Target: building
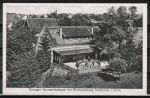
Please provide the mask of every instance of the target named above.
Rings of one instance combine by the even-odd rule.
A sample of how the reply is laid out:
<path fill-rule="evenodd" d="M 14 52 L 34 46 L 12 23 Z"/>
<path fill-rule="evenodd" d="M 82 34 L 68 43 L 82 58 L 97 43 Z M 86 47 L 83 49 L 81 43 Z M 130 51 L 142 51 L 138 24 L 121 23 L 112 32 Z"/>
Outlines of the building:
<path fill-rule="evenodd" d="M 34 31 L 35 35 L 35 39 L 36 37 L 38 41 L 38 37 L 44 26 L 45 27 L 57 26 L 57 23 L 55 18 L 29 18 L 31 17 L 27 18 L 27 19 L 24 25 L 29 27 L 30 29 Z M 33 43 L 33 47 L 34 46 L 38 43 Z"/>
<path fill-rule="evenodd" d="M 68 18 L 72 18 L 73 16 L 73 14 L 69 14 L 68 17 Z"/>
<path fill-rule="evenodd" d="M 77 59 L 79 59 L 79 57 L 83 57 L 87 58 L 89 56 L 93 58 L 94 58 L 94 45 L 91 45 L 90 42 L 91 36 L 95 31 L 99 30 L 99 27 L 97 26 L 58 26 L 55 18 L 29 18 L 31 19 L 27 19 L 27 22 L 28 26 L 36 31 L 37 31 L 38 36 L 36 45 L 35 50 L 36 54 L 40 49 L 41 51 L 40 46 L 39 48 L 42 38 L 43 34 L 46 33 L 48 34 L 47 38 L 48 37 L 51 43 L 52 47 L 53 48 L 48 51 L 51 51 L 51 62 L 59 63 L 62 62 L 71 62 Z"/>
<path fill-rule="evenodd" d="M 26 22 L 27 25 L 25 25 L 29 27 L 36 32 L 38 34 L 39 34 L 44 26 L 47 27 L 58 26 L 55 18 L 28 18 Z"/>
<path fill-rule="evenodd" d="M 23 17 L 22 15 L 22 20 L 26 21 L 28 17 L 26 16 L 28 15 L 24 15 Z"/>
<path fill-rule="evenodd" d="M 45 13 L 44 18 L 48 18 L 48 15 L 46 14 Z"/>
<path fill-rule="evenodd" d="M 51 62 L 57 62 L 55 63 L 66 62 L 71 62 L 75 60 L 78 60 L 81 56 L 83 59 L 83 57 L 87 58 L 88 57 L 94 58 L 94 45 L 91 45 L 90 42 L 90 38 L 94 31 L 97 30 L 97 27 L 85 26 L 58 26 L 54 27 L 44 27 L 41 32 L 38 38 L 38 41 L 36 47 L 36 52 L 40 50 L 40 48 L 39 48 L 42 37 L 41 36 L 45 33 L 47 33 L 49 38 L 52 45 L 51 54 Z"/>

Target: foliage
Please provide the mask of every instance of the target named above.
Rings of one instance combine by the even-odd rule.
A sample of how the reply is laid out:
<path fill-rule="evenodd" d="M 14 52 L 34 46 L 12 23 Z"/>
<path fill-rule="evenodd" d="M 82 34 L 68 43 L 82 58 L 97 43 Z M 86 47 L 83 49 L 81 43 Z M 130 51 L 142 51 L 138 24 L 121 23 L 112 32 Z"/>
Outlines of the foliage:
<path fill-rule="evenodd" d="M 134 25 L 137 27 L 142 27 L 143 25 L 143 19 L 142 15 L 138 18 L 133 20 Z"/>
<path fill-rule="evenodd" d="M 48 51 L 51 47 L 51 44 L 49 40 L 48 35 L 47 33 L 44 33 L 42 37 L 41 42 L 39 47 L 44 51 Z"/>
<path fill-rule="evenodd" d="M 37 55 L 37 59 L 39 62 L 40 63 L 43 65 L 41 67 L 47 66 L 48 69 L 51 64 L 50 60 L 51 62 L 51 55 L 50 50 L 51 52 L 50 48 L 51 50 L 52 46 L 48 37 L 48 34 L 46 33 L 44 33 L 41 40 L 40 46 L 38 46 L 42 49 L 39 51 L 38 51 Z"/>
<path fill-rule="evenodd" d="M 135 88 L 138 89 L 142 88 L 142 75 L 141 73 L 135 74 L 137 73 L 129 73 L 123 74 L 120 76 L 120 80 L 119 82 L 111 80 L 108 79 L 110 78 L 106 78 L 110 81 L 106 81 L 100 76 L 98 76 L 98 73 L 88 73 L 84 74 L 72 75 L 70 81 L 68 81 L 66 77 L 53 77 L 49 76 L 43 83 L 43 87 L 52 88 L 60 87 L 61 88 L 87 88 L 88 84 L 90 87 L 88 88 L 115 88 L 113 87 L 118 88 L 135 89 Z"/>
<path fill-rule="evenodd" d="M 21 27 L 19 28 L 14 28 L 11 32 L 7 32 L 7 36 L 6 53 L 6 64 L 7 64 L 6 68 L 9 73 L 10 71 L 11 77 L 9 77 L 9 81 L 7 83 L 7 87 L 27 87 L 31 87 L 35 86 L 36 79 L 48 68 L 44 68 L 39 67 L 42 66 L 41 63 L 38 62 L 35 57 L 33 43 L 36 43 L 37 39 L 36 40 L 35 35 L 36 34 L 34 31 L 27 27 Z"/>
<path fill-rule="evenodd" d="M 44 15 L 43 15 L 39 18 L 44 18 Z"/>
<path fill-rule="evenodd" d="M 25 55 L 26 52 L 28 52 L 33 49 L 32 44 L 35 43 L 35 39 L 36 40 L 34 36 L 34 32 L 33 32 L 27 27 L 21 27 L 23 28 L 15 29 L 12 31 L 7 33 L 7 45 L 6 43 L 7 51 L 6 49 L 7 59 L 6 57 L 7 61 L 7 65 L 9 65 L 9 64 L 18 60 L 21 60 L 23 55 Z"/>
<path fill-rule="evenodd" d="M 127 7 L 123 6 L 120 6 L 117 10 L 117 12 L 119 19 L 125 19 L 123 20 L 127 19 L 128 16 L 127 11 Z"/>
<path fill-rule="evenodd" d="M 131 6 L 130 5 L 129 10 L 131 13 L 130 19 L 131 17 L 132 19 L 136 17 L 137 7 L 135 6 Z"/>
<path fill-rule="evenodd" d="M 7 86 L 8 87 L 17 87 L 15 86 L 20 87 L 34 87 L 38 78 L 46 69 L 47 68 L 40 68 L 41 65 L 38 62 L 33 55 L 34 55 L 34 51 L 31 51 L 27 53 L 26 51 L 26 53 L 22 58 L 22 59 L 12 63 L 7 66 L 7 72 L 8 70 L 11 74 L 11 78 L 10 76 Z"/>
<path fill-rule="evenodd" d="M 46 69 L 50 68 L 51 62 L 50 63 L 51 56 L 50 58 L 51 55 L 49 51 L 47 51 L 39 50 L 36 56 L 36 58 L 39 64 L 40 64 L 40 68 L 42 69 L 43 68 L 48 68 Z"/>
<path fill-rule="evenodd" d="M 105 13 L 101 16 L 105 16 L 104 22 L 99 23 L 98 25 L 100 29 L 100 31 L 93 34 L 91 42 L 94 43 L 97 49 L 102 48 L 101 54 L 103 54 L 102 50 L 106 49 L 106 53 L 107 57 L 111 63 L 111 66 L 114 65 L 118 66 L 122 64 L 120 63 L 125 61 L 127 62 L 123 64 L 126 65 L 127 63 L 129 71 L 134 71 L 136 70 L 141 71 L 142 69 L 142 42 L 137 41 L 134 41 L 134 37 L 137 35 L 138 31 L 138 27 L 142 26 L 142 15 L 135 14 L 137 10 L 136 7 L 130 7 L 130 9 L 129 9 L 132 15 L 131 16 L 134 14 L 134 17 L 131 17 L 130 18 L 130 13 L 127 13 L 127 9 L 125 6 L 121 6 L 115 11 L 113 7 L 109 8 L 107 13 Z M 137 23 L 138 21 L 139 23 L 139 24 Z M 139 46 L 138 47 L 138 48 L 135 47 Z M 117 57 L 118 59 L 115 58 Z M 136 43 L 138 42 L 138 44 Z M 115 66 L 114 68 L 116 68 Z"/>
<path fill-rule="evenodd" d="M 114 71 L 116 70 L 129 71 L 141 71 L 142 73 L 142 40 L 138 41 L 133 41 L 134 37 L 137 33 L 137 27 L 142 27 L 143 18 L 142 14 L 140 15 L 136 14 L 137 8 L 133 6 L 129 8 L 129 9 L 131 13 L 127 13 L 127 11 L 126 7 L 122 6 L 121 6 L 115 11 L 114 7 L 109 8 L 107 13 L 101 14 L 84 14 L 80 13 L 74 14 L 72 18 L 68 18 L 69 14 L 59 14 L 53 13 L 47 14 L 49 18 L 57 18 L 58 25 L 67 26 L 85 26 L 98 25 L 100 29 L 101 30 L 93 34 L 91 42 L 95 44 L 96 48 L 95 49 L 101 51 L 105 49 L 106 51 L 107 57 L 109 57 L 110 68 Z M 51 45 L 48 39 L 46 33 L 42 38 L 41 45 L 40 49 L 44 51 L 38 51 L 36 58 L 34 52 L 33 43 L 36 43 L 37 39 L 35 37 L 36 32 L 27 27 L 23 27 L 24 23 L 24 21 L 20 20 L 14 24 L 12 31 L 8 32 L 7 33 L 7 46 L 6 44 L 7 50 L 6 49 L 7 57 L 7 71 L 11 72 L 11 76 L 10 78 L 7 86 L 10 87 L 16 86 L 21 87 L 33 87 L 35 84 L 36 79 L 48 68 L 51 62 L 50 61 L 50 52 L 48 51 L 51 47 Z M 127 87 L 132 86 L 122 82 L 121 84 L 116 84 L 122 87 Z M 81 80 L 76 82 L 79 84 L 82 84 L 81 81 L 82 78 L 78 78 Z M 87 75 L 87 77 L 84 75 L 87 78 L 86 81 L 89 79 L 90 80 L 89 76 L 94 76 L 92 75 Z M 98 23 L 92 23 L 91 20 L 98 21 Z M 36 15 L 30 15 L 31 17 L 36 18 Z M 105 85 L 100 83 L 100 87 L 102 87 Z M 135 81 L 130 82 L 134 82 L 130 84 L 135 84 Z M 109 86 L 113 84 L 113 86 L 116 85 L 112 83 L 112 84 L 109 84 Z M 130 78 L 128 79 L 133 80 L 131 76 Z M 49 78 L 50 81 L 53 78 Z M 76 84 L 70 84 L 71 86 Z M 78 85 L 79 87 L 83 85 Z M 83 78 L 84 82 L 85 78 Z M 92 85 L 96 85 L 98 84 L 94 84 Z M 64 83 L 63 79 L 62 82 Z M 42 15 L 41 18 L 43 17 Z M 72 83 L 74 82 L 69 82 Z"/>
<path fill-rule="evenodd" d="M 113 58 L 115 59 L 109 61 L 109 68 L 113 71 L 117 71 L 126 72 L 127 64 L 125 60 L 121 59 L 118 57 L 117 58 Z"/>
<path fill-rule="evenodd" d="M 33 14 L 32 17 L 33 18 L 37 18 L 37 16 Z"/>
<path fill-rule="evenodd" d="M 16 20 L 18 21 L 13 23 L 13 27 L 11 28 L 16 29 L 17 29 L 23 26 L 24 26 L 25 22 L 24 20 Z"/>

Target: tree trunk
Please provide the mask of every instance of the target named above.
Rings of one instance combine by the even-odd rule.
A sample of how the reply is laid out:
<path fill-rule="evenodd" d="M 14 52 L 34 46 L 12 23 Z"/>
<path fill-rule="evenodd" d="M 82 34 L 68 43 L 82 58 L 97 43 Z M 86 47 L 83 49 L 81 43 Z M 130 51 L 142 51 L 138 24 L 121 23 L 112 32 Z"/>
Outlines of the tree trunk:
<path fill-rule="evenodd" d="M 119 42 L 118 52 L 120 53 L 121 51 L 121 42 Z"/>
<path fill-rule="evenodd" d="M 97 51 L 95 51 L 95 59 L 97 59 Z"/>

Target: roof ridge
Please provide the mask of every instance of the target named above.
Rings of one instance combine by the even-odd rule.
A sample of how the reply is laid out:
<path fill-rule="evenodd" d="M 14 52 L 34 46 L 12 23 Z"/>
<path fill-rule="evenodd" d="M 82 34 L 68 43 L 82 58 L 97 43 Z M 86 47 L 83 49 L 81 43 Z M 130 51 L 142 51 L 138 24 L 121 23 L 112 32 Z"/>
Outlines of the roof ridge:
<path fill-rule="evenodd" d="M 65 28 L 82 28 L 80 27 L 85 28 L 91 28 L 91 26 L 62 26 L 60 27 Z M 93 27 L 99 27 L 97 26 L 92 26 Z"/>
<path fill-rule="evenodd" d="M 30 19 L 56 19 L 54 18 L 27 18 Z"/>

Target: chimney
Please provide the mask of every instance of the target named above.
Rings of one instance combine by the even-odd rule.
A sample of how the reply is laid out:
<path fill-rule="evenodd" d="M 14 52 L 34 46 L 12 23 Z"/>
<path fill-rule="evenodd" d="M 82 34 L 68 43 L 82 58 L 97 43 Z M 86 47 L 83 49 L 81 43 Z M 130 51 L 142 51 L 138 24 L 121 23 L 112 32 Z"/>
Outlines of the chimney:
<path fill-rule="evenodd" d="M 91 25 L 91 34 L 93 34 L 93 27 Z"/>
<path fill-rule="evenodd" d="M 60 33 L 59 31 L 60 35 L 60 38 L 62 38 L 62 29 L 60 25 Z"/>

